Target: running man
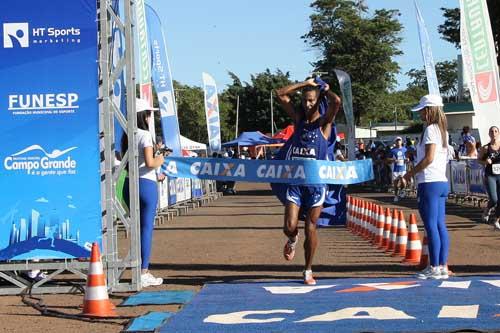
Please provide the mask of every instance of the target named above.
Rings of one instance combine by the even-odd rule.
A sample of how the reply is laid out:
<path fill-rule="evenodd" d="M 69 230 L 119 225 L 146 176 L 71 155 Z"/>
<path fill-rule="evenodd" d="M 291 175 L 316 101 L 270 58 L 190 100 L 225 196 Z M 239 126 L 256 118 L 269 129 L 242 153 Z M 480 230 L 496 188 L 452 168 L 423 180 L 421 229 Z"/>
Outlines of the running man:
<path fill-rule="evenodd" d="M 341 99 L 329 89 L 329 85 L 319 80 L 319 85 L 312 78 L 303 82 L 290 85 L 277 90 L 278 99 L 283 108 L 294 121 L 294 135 L 290 138 L 292 142 L 286 154 L 286 159 L 293 160 L 303 159 L 312 160 L 326 160 L 328 142 L 332 129 L 332 124 L 339 109 Z M 308 184 L 306 185 L 289 185 L 286 194 L 285 214 L 283 232 L 288 238 L 283 250 L 283 254 L 286 260 L 293 260 L 295 253 L 295 249 L 298 243 L 298 228 L 299 210 L 302 209 L 305 214 L 305 239 L 304 243 L 305 261 L 305 268 L 303 274 L 305 284 L 310 285 L 316 284 L 312 271 L 312 262 L 318 242 L 316 231 L 316 223 L 321 212 L 326 193 L 326 184 Z M 291 101 L 290 94 L 295 93 L 302 88 L 302 106 L 300 110 L 296 111 Z M 324 93 L 328 100 L 328 107 L 323 117 L 320 113 L 320 97 Z"/>
<path fill-rule="evenodd" d="M 405 192 L 404 191 L 405 184 L 403 178 L 406 173 L 406 163 L 408 159 L 406 158 L 407 148 L 403 147 L 401 137 L 395 137 L 395 147 L 391 150 L 389 159 L 393 163 L 392 178 L 394 189 L 394 202 L 398 202 L 400 198 L 404 197 Z"/>

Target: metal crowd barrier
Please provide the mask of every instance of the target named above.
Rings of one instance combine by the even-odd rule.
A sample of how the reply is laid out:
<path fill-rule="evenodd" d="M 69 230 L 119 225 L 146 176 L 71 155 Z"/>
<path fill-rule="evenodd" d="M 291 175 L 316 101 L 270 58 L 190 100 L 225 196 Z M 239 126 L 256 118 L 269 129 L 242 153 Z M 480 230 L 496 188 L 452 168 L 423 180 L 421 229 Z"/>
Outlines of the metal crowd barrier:
<path fill-rule="evenodd" d="M 453 160 L 449 162 L 448 172 L 449 176 L 448 178 L 450 182 L 450 195 L 457 203 L 462 202 L 472 202 L 474 206 L 481 207 L 481 205 L 488 202 L 488 198 L 484 182 L 484 166 L 478 163 L 476 159 L 463 159 L 459 160 Z"/>

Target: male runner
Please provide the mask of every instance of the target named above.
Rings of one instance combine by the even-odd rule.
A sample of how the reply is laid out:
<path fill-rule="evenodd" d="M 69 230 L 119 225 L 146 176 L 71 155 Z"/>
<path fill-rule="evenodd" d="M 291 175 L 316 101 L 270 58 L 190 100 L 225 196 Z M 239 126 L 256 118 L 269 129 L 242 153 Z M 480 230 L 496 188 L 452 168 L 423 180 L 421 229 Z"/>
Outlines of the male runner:
<path fill-rule="evenodd" d="M 290 138 L 292 142 L 286 155 L 286 159 L 295 160 L 299 159 L 318 160 L 326 160 L 328 140 L 332 130 L 332 123 L 339 109 L 341 99 L 329 89 L 329 85 L 320 80 L 311 78 L 303 82 L 290 85 L 277 90 L 278 100 L 289 116 L 293 119 L 295 128 L 294 135 Z M 304 243 L 305 259 L 305 268 L 303 274 L 305 284 L 310 285 L 317 284 L 312 274 L 312 263 L 315 251 L 318 243 L 316 231 L 316 223 L 320 215 L 326 192 L 326 184 L 308 184 L 304 185 L 289 185 L 286 194 L 285 216 L 283 231 L 288 238 L 283 251 L 284 256 L 286 260 L 293 260 L 296 246 L 298 242 L 298 225 L 299 211 L 301 207 L 306 216 L 305 223 L 305 239 Z M 302 108 L 296 112 L 291 102 L 290 94 L 294 93 L 302 88 Z M 328 107 L 323 117 L 320 113 L 320 97 L 324 93 L 328 100 Z"/>

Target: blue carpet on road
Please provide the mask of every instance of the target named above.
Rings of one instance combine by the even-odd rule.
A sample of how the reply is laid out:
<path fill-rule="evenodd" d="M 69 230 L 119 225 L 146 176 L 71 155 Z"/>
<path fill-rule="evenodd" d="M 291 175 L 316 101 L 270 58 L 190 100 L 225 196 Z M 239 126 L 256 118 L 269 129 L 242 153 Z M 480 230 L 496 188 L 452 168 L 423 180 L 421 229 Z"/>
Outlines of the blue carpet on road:
<path fill-rule="evenodd" d="M 133 295 L 125 299 L 119 306 L 152 305 L 180 304 L 185 304 L 191 300 L 196 293 L 192 291 L 182 291 L 162 290 L 160 291 L 151 291 L 147 292 L 143 291 Z"/>
<path fill-rule="evenodd" d="M 169 312 L 150 312 L 144 315 L 133 319 L 129 326 L 125 330 L 125 332 L 153 332 L 157 328 L 167 319 L 172 316 L 173 313 Z"/>
<path fill-rule="evenodd" d="M 500 330 L 500 276 L 477 276 L 473 277 L 454 277 L 447 280 L 421 280 L 410 278 L 386 278 L 318 280 L 318 285 L 310 287 L 296 281 L 286 282 L 215 284 L 206 285 L 189 304 L 167 321 L 158 331 L 163 332 L 224 332 L 359 332 L 363 331 L 378 332 L 421 332 L 436 331 L 443 332 L 464 329 L 487 330 Z"/>

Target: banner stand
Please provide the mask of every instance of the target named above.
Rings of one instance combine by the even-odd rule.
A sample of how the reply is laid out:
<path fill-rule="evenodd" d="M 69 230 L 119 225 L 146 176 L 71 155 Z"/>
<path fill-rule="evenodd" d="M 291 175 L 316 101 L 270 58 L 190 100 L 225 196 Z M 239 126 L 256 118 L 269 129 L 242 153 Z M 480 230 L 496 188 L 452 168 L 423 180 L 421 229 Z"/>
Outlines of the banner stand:
<path fill-rule="evenodd" d="M 138 168 L 137 163 L 130 163 L 129 175 L 130 185 L 130 208 L 129 213 L 124 209 L 116 195 L 115 187 L 121 171 L 128 160 L 136 161 L 138 154 L 134 129 L 136 125 L 135 102 L 135 93 L 126 94 L 127 118 L 120 112 L 113 99 L 116 80 L 124 73 L 127 87 L 132 87 L 131 92 L 135 91 L 132 20 L 134 10 L 131 0 L 124 0 L 124 20 L 115 12 L 111 1 L 100 1 L 98 10 L 99 38 L 99 56 L 100 78 L 100 94 L 99 101 L 100 119 L 101 165 L 102 239 L 103 264 L 106 271 L 108 289 L 112 292 L 124 292 L 140 290 L 140 246 L 139 223 Z M 83 260 L 73 259 L 27 261 L 0 262 L 0 277 L 12 285 L 0 287 L 0 295 L 17 295 L 29 290 L 32 294 L 80 292 L 80 288 L 76 285 L 54 283 L 56 278 L 63 272 L 70 272 L 83 280 L 87 278 L 87 272 L 89 265 L 88 258 Z M 134 148 L 129 150 L 119 167 L 115 167 L 114 122 L 115 118 L 128 134 L 128 146 Z M 112 35 L 112 27 L 118 28 L 124 37 L 124 54 L 113 69 L 111 65 Z M 118 219 L 125 227 L 128 235 L 127 244 L 127 252 L 123 258 L 118 253 Z M 48 277 L 33 284 L 17 273 L 30 270 L 50 271 Z M 127 275 L 127 280 L 123 280 L 124 273 L 130 271 L 132 275 Z M 112 2 L 117 4 L 118 0 Z"/>

